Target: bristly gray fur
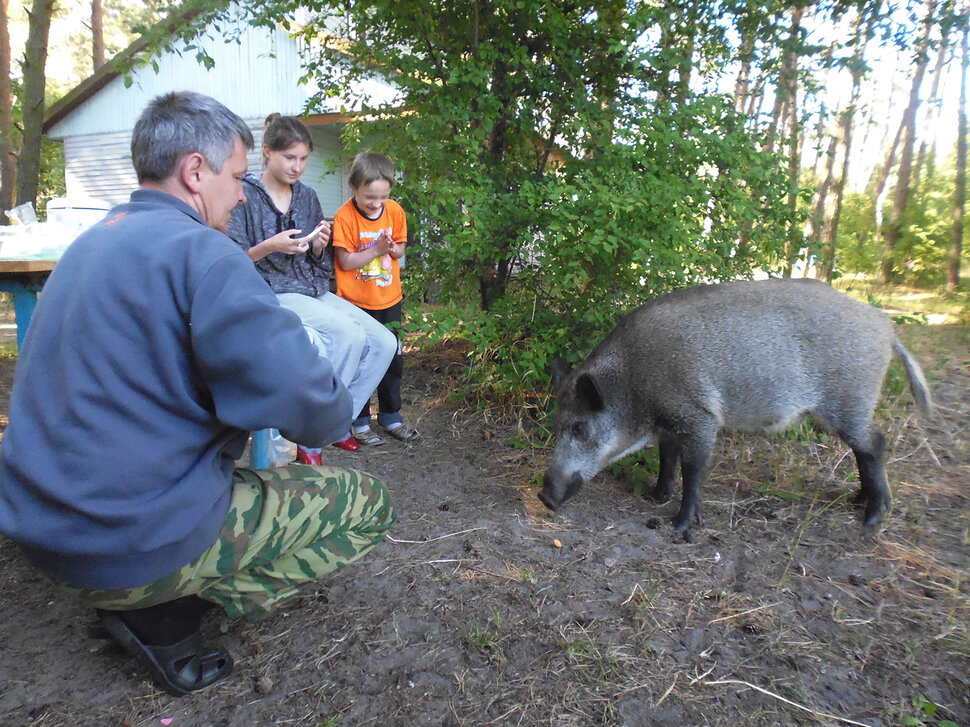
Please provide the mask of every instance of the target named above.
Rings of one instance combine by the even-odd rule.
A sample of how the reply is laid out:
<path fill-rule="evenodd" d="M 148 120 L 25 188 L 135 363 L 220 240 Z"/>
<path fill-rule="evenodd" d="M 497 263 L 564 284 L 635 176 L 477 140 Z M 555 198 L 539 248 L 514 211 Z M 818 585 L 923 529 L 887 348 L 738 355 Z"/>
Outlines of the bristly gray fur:
<path fill-rule="evenodd" d="M 675 464 L 680 461 L 684 480 L 684 500 L 675 525 L 683 530 L 691 519 L 700 519 L 699 482 L 718 431 L 725 429 L 760 431 L 785 429 L 807 414 L 839 434 L 855 453 L 860 470 L 860 500 L 867 502 L 865 521 L 870 525 L 889 508 L 890 500 L 882 462 L 885 439 L 872 422 L 889 361 L 894 351 L 903 362 L 917 406 L 926 417 L 933 413 L 930 392 L 919 366 L 897 338 L 889 317 L 873 307 L 856 301 L 816 280 L 776 280 L 735 282 L 691 288 L 658 297 L 629 313 L 577 368 L 564 377 L 557 388 L 559 403 L 556 429 L 558 442 L 540 496 L 549 507 L 557 507 L 607 464 L 657 441 L 661 449 L 661 474 L 653 495 L 661 500 L 669 495 Z"/>

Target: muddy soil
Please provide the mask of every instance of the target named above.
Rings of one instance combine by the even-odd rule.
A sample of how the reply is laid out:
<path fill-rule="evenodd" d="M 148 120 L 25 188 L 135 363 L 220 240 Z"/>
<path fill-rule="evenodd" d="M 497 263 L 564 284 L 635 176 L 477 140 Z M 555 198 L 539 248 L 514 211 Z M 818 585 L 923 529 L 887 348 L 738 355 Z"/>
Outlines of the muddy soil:
<path fill-rule="evenodd" d="M 306 591 L 260 622 L 206 620 L 206 636 L 231 651 L 237 666 L 229 679 L 192 697 L 176 699 L 158 691 L 130 658 L 87 633 L 93 616 L 62 590 L 28 568 L 9 542 L 0 540 L 0 725 L 89 726 L 552 725 L 937 725 L 943 720 L 970 727 L 970 403 L 970 331 L 963 327 L 907 327 L 901 334 L 927 370 L 940 410 L 935 422 L 917 420 L 909 392 L 887 397 L 880 418 L 891 442 L 888 470 L 896 505 L 883 530 L 865 533 L 850 498 L 857 482 L 852 456 L 840 442 L 803 429 L 785 437 L 724 436 L 704 490 L 705 522 L 686 538 L 669 525 L 677 504 L 656 505 L 634 493 L 635 473 L 602 473 L 554 516 L 538 504 L 536 483 L 548 453 L 530 420 L 507 408 L 452 398 L 463 356 L 455 349 L 409 353 L 405 405 L 424 437 L 409 447 L 395 442 L 355 454 L 328 451 L 329 461 L 368 470 L 388 484 L 400 514 L 391 538 L 363 559 Z M 0 425 L 5 425 L 14 358 L 0 358 Z"/>

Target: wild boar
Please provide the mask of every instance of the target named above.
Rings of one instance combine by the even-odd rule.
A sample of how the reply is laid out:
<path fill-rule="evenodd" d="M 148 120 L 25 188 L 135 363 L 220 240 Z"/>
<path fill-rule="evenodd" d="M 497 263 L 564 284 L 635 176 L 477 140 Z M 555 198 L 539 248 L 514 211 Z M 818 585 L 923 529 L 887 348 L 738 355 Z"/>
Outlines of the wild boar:
<path fill-rule="evenodd" d="M 557 442 L 538 498 L 554 511 L 608 464 L 655 443 L 659 444 L 659 477 L 649 496 L 664 503 L 670 497 L 679 459 L 683 484 L 681 505 L 673 523 L 678 531 L 701 522 L 700 484 L 719 430 L 781 431 L 809 413 L 822 425 L 838 433 L 855 455 L 861 485 L 854 502 L 865 504 L 864 525 L 873 526 L 892 506 L 884 466 L 885 438 L 872 421 L 892 352 L 902 359 L 918 409 L 927 417 L 932 413 L 931 395 L 920 367 L 898 339 L 888 316 L 873 307 L 856 301 L 818 281 L 805 279 L 775 279 L 760 281 L 742 281 L 700 286 L 662 295 L 627 314 L 574 371 L 553 377 L 559 406 L 554 425 Z"/>

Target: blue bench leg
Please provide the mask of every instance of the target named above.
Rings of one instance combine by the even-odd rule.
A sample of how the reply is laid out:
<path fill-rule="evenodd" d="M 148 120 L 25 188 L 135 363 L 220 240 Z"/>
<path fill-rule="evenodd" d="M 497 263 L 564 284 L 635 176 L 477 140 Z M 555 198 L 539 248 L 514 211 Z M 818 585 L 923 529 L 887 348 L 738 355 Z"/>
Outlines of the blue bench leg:
<path fill-rule="evenodd" d="M 22 347 L 37 301 L 37 294 L 35 290 L 27 288 L 13 291 L 15 316 L 17 328 L 17 336 L 18 350 Z"/>
<path fill-rule="evenodd" d="M 270 429 L 263 429 L 252 433 L 250 455 L 250 467 L 257 470 L 269 468 L 268 451 Z"/>

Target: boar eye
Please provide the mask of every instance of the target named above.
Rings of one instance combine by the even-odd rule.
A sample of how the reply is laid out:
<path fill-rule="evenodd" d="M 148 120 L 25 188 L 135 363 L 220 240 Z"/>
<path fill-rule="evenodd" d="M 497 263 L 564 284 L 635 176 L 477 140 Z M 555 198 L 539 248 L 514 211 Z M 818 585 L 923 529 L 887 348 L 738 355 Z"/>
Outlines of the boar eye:
<path fill-rule="evenodd" d="M 570 427 L 570 432 L 572 436 L 583 439 L 587 438 L 587 427 L 585 422 L 581 421 L 578 421 L 573 423 Z"/>

